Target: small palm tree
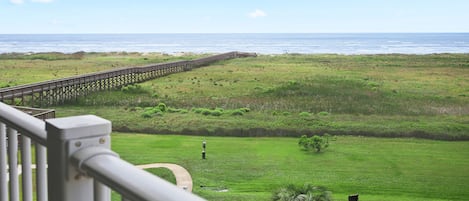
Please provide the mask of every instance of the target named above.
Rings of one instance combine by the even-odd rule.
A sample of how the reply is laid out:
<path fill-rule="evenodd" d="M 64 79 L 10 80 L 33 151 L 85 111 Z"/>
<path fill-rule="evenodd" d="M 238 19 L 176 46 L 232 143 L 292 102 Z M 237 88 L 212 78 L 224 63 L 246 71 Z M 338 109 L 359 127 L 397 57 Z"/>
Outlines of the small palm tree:
<path fill-rule="evenodd" d="M 272 199 L 274 201 L 328 201 L 332 200 L 331 193 L 330 191 L 327 191 L 327 189 L 323 187 L 316 187 L 310 184 L 306 184 L 302 186 L 296 186 L 292 184 L 290 184 L 285 187 L 283 187 L 274 192 Z"/>

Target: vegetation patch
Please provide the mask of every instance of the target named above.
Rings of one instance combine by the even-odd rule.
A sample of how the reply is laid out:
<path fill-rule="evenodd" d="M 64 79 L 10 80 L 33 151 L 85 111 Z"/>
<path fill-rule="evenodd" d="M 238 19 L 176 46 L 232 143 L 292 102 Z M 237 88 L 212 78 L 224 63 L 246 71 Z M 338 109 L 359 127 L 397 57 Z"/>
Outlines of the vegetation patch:
<path fill-rule="evenodd" d="M 323 135 L 325 136 L 321 136 L 315 135 L 313 136 L 308 138 L 306 135 L 302 135 L 299 140 L 298 145 L 304 149 L 310 151 L 310 150 L 314 150 L 317 152 L 321 152 L 321 150 L 323 150 L 329 147 L 329 141 L 330 135 L 328 134 Z"/>
<path fill-rule="evenodd" d="M 226 115 L 237 116 L 241 116 L 248 112 L 250 112 L 250 109 L 248 108 L 242 108 L 231 110 L 226 110 L 222 108 L 209 109 L 205 108 L 193 108 L 192 111 L 197 114 L 201 114 L 207 116 L 219 116 Z"/>
<path fill-rule="evenodd" d="M 94 113 L 112 121 L 115 128 L 125 128 L 136 131 L 156 132 L 169 131 L 176 133 L 191 133 L 206 130 L 215 135 L 215 130 L 224 131 L 219 135 L 242 136 L 259 136 L 259 129 L 266 131 L 263 136 L 293 136 L 298 137 L 304 134 L 320 134 L 324 133 L 384 137 L 411 137 L 452 140 L 469 140 L 469 90 L 469 70 L 466 66 L 469 54 L 403 55 L 294 55 L 286 54 L 273 56 L 263 55 L 253 58 L 243 58 L 215 63 L 209 67 L 196 69 L 182 73 L 174 74 L 138 84 L 144 90 L 140 93 L 131 93 L 120 90 L 101 92 L 87 95 L 65 105 L 56 107 L 57 116 Z M 85 53 L 80 60 L 57 60 L 51 61 L 36 59 L 0 59 L 1 83 L 9 86 L 129 66 L 199 57 L 204 55 L 185 55 L 178 57 L 158 54 L 120 53 Z M 164 113 L 164 118 L 156 122 L 151 118 L 141 118 L 144 108 L 152 107 L 162 102 L 173 108 Z M 245 107 L 250 108 L 250 113 L 235 110 Z M 192 108 L 207 108 L 196 114 Z M 145 116 L 161 115 L 157 112 Z M 135 112 L 137 107 L 143 108 L 139 112 Z M 215 108 L 224 108 L 222 112 Z"/>
<path fill-rule="evenodd" d="M 132 94 L 137 94 L 145 93 L 149 92 L 140 85 L 138 84 L 129 84 L 131 85 L 123 86 L 121 89 L 122 92 Z"/>
<path fill-rule="evenodd" d="M 14 60 L 12 59 L 19 60 L 44 60 L 48 61 L 65 60 L 78 60 L 83 58 L 85 54 L 85 52 L 78 52 L 67 54 L 68 53 L 54 52 L 48 52 L 44 53 L 4 53 L 0 54 L 0 60 Z"/>
<path fill-rule="evenodd" d="M 273 192 L 272 201 L 329 201 L 333 200 L 332 197 L 332 193 L 324 187 L 317 187 L 310 184 L 298 185 L 289 184 L 276 190 Z"/>

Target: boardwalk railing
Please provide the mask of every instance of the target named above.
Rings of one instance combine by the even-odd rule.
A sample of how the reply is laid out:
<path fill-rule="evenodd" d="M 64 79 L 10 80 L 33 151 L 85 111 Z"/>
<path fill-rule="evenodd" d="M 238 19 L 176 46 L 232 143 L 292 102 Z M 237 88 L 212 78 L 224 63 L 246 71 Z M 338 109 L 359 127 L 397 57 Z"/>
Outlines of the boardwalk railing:
<path fill-rule="evenodd" d="M 236 58 L 256 56 L 257 55 L 252 53 L 232 52 L 191 60 L 171 62 L 138 67 L 123 68 L 71 77 L 30 84 L 0 89 L 0 101 L 12 105 L 19 105 L 37 107 L 59 104 L 69 100 L 74 100 L 81 96 L 83 96 L 93 92 L 112 89 L 124 86 L 130 84 L 137 83 L 174 73 L 186 71 L 218 61 Z"/>
<path fill-rule="evenodd" d="M 28 107 L 17 106 L 13 106 L 14 108 L 24 112 L 30 115 L 39 119 L 44 120 L 48 119 L 55 118 L 55 110 L 51 109 L 32 108 Z"/>
<path fill-rule="evenodd" d="M 203 199 L 138 168 L 119 158 L 117 154 L 110 150 L 110 142 L 111 122 L 96 116 L 91 115 L 49 119 L 45 122 L 20 111 L 10 106 L 0 102 L 0 201 L 32 201 L 34 194 L 38 201 L 86 201 L 91 200 L 110 201 L 110 188 L 122 195 L 122 200 L 143 201 L 169 200 L 180 201 L 204 200 Z M 17 137 L 18 133 L 22 133 L 21 156 L 21 165 L 18 165 L 18 148 Z M 31 141 L 35 142 L 35 165 L 32 160 Z M 35 179 L 33 179 L 33 169 L 34 164 L 36 169 Z M 22 171 L 21 182 L 18 175 L 19 169 Z M 36 181 L 36 190 L 33 191 L 33 180 Z"/>

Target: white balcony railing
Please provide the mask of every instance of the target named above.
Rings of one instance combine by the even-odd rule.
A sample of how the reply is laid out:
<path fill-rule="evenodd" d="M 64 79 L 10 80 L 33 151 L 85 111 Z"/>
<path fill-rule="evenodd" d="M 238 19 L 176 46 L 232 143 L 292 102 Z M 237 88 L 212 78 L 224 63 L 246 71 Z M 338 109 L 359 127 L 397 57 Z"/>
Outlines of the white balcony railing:
<path fill-rule="evenodd" d="M 32 201 L 34 193 L 37 201 L 86 201 L 90 200 L 101 201 L 110 201 L 110 188 L 120 194 L 123 200 L 141 201 L 166 200 L 182 201 L 205 200 L 147 172 L 138 168 L 124 160 L 120 159 L 116 153 L 110 150 L 110 142 L 111 122 L 96 116 L 90 115 L 51 119 L 42 121 L 0 102 L 0 201 Z M 31 141 L 35 142 L 35 146 L 36 186 L 34 191 L 33 186 L 33 181 Z M 18 165 L 18 132 L 21 133 L 20 165 Z M 21 182 L 19 181 L 18 170 L 20 166 L 22 171 Z"/>

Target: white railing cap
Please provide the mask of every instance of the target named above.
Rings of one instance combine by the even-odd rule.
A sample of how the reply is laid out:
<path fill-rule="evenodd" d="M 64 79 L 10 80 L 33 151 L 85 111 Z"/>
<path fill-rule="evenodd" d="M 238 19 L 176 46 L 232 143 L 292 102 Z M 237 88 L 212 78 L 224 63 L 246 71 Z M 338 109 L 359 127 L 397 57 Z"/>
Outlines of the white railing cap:
<path fill-rule="evenodd" d="M 110 121 L 93 115 L 82 115 L 84 116 L 63 117 L 65 118 L 47 119 L 46 122 L 46 130 L 48 133 L 48 138 L 56 138 L 64 140 L 71 139 L 91 137 L 97 136 L 101 136 L 110 134 L 112 130 L 112 125 Z"/>

